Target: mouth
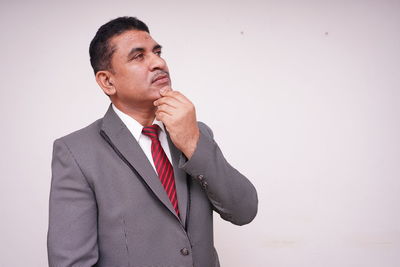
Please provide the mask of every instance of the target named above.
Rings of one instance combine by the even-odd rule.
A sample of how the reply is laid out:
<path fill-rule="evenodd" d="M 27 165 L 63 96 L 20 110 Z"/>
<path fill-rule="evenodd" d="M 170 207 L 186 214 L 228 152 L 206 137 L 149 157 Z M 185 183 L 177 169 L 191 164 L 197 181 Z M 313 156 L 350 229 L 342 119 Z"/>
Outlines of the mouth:
<path fill-rule="evenodd" d="M 156 85 L 168 83 L 169 81 L 169 75 L 166 73 L 162 73 L 157 75 L 152 79 L 152 84 L 156 84 Z"/>

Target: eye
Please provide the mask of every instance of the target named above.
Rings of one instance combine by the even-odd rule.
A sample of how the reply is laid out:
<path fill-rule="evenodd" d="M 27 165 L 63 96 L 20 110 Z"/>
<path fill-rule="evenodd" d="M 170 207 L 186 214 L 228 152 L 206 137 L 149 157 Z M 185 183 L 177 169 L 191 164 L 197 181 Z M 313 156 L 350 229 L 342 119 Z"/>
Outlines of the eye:
<path fill-rule="evenodd" d="M 162 53 L 161 50 L 156 50 L 154 53 L 159 56 L 161 56 Z"/>
<path fill-rule="evenodd" d="M 144 54 L 142 53 L 138 54 L 133 57 L 133 60 L 142 60 L 144 58 Z"/>

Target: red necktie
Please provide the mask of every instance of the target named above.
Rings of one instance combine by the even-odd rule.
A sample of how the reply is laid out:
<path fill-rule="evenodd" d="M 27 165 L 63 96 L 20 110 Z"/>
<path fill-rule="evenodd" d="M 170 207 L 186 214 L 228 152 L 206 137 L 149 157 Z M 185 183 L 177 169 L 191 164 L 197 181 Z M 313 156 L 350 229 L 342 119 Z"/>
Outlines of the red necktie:
<path fill-rule="evenodd" d="M 161 182 L 179 218 L 179 212 L 178 203 L 175 184 L 174 173 L 173 168 L 167 156 L 164 151 L 158 138 L 158 133 L 160 129 L 158 125 L 154 124 L 151 126 L 143 127 L 142 133 L 147 136 L 151 138 L 152 143 L 151 145 L 151 149 L 153 160 L 155 166 Z"/>

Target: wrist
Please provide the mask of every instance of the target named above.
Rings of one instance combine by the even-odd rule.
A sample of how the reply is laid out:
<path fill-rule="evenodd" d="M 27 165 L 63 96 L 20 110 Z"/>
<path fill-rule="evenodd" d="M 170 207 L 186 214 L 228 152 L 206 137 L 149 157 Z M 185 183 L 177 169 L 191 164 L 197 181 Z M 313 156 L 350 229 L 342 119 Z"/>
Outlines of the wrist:
<path fill-rule="evenodd" d="M 199 130 L 198 128 L 192 136 L 191 134 L 192 139 L 191 137 L 186 144 L 185 149 L 181 151 L 186 157 L 189 160 L 191 158 L 197 147 L 197 144 L 199 140 L 200 134 Z"/>

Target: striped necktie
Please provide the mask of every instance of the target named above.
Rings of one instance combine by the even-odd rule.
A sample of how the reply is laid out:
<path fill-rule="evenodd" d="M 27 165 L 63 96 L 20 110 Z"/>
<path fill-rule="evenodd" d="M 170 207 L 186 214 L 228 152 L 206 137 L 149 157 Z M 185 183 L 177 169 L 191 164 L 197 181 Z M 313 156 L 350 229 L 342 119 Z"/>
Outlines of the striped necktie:
<path fill-rule="evenodd" d="M 151 126 L 143 127 L 142 133 L 147 136 L 150 137 L 152 142 L 151 146 L 151 150 L 154 164 L 160 180 L 179 218 L 179 212 L 177 195 L 176 191 L 174 173 L 173 168 L 167 156 L 164 151 L 158 138 L 158 134 L 160 129 L 158 125 L 154 124 Z"/>

